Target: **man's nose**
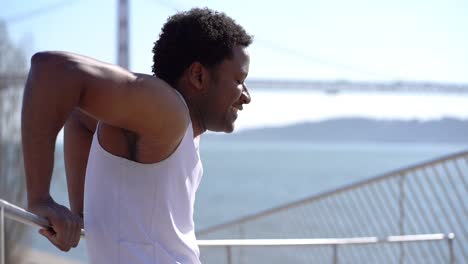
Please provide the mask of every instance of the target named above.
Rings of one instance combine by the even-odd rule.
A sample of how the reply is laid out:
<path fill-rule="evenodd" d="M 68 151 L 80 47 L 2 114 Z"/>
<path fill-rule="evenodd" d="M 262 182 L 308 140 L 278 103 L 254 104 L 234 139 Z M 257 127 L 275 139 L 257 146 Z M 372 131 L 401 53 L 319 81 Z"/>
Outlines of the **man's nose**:
<path fill-rule="evenodd" d="M 243 104 L 249 104 L 251 101 L 251 96 L 248 90 L 248 89 L 244 83 L 243 88 L 242 94 L 241 96 L 241 100 Z"/>

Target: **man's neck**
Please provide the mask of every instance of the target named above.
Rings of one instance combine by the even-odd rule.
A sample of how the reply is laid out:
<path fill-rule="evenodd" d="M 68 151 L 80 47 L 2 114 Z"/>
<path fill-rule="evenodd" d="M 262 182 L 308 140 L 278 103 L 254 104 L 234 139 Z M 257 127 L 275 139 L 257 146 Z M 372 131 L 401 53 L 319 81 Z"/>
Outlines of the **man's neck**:
<path fill-rule="evenodd" d="M 188 101 L 187 103 L 189 110 L 189 112 L 192 124 L 194 137 L 197 137 L 202 134 L 206 131 L 206 129 L 203 124 L 200 111 L 195 107 L 191 106 L 191 105 Z"/>
<path fill-rule="evenodd" d="M 205 132 L 206 130 L 202 120 L 202 116 L 200 111 L 196 104 L 189 99 L 189 97 L 179 90 L 178 91 L 182 96 L 183 97 L 188 108 L 192 125 L 194 138 L 195 137 L 197 137 Z"/>
<path fill-rule="evenodd" d="M 186 80 L 182 78 L 176 85 L 178 87 L 174 88 L 182 95 L 189 110 L 190 117 L 193 129 L 193 133 L 194 137 L 197 137 L 204 133 L 207 130 L 204 124 L 201 112 L 197 102 L 190 96 L 190 91 L 187 91 L 188 89 L 187 85 Z"/>

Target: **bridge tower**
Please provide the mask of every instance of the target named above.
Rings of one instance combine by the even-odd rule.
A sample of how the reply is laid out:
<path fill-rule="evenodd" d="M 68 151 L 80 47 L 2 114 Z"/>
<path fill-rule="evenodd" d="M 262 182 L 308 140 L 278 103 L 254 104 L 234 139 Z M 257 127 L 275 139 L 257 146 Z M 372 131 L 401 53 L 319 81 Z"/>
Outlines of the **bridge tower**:
<path fill-rule="evenodd" d="M 128 0 L 118 0 L 118 6 L 117 10 L 118 14 L 118 33 L 117 40 L 118 38 L 117 60 L 117 64 L 122 67 L 128 69 L 129 67 L 129 7 Z"/>

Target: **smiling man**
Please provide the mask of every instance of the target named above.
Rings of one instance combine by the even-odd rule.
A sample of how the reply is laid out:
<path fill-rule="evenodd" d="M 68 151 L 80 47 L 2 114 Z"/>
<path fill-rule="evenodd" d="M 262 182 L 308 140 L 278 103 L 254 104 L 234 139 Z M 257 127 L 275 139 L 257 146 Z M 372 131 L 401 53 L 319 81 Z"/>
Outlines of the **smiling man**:
<path fill-rule="evenodd" d="M 244 82 L 249 70 L 249 56 L 246 50 L 253 40 L 242 27 L 223 13 L 198 8 L 174 15 L 168 19 L 153 49 L 154 57 L 153 76 L 136 73 L 80 55 L 64 52 L 41 52 L 32 57 L 30 71 L 24 94 L 22 116 L 22 134 L 27 184 L 29 210 L 48 219 L 53 227 L 39 231 L 61 250 L 66 251 L 78 244 L 83 217 L 90 263 L 199 263 L 199 250 L 196 242 L 193 215 L 195 193 L 202 177 L 202 167 L 198 150 L 200 135 L 206 131 L 233 132 L 238 113 L 251 99 Z M 56 136 L 65 125 L 65 162 L 71 210 L 55 202 L 49 192 Z"/>

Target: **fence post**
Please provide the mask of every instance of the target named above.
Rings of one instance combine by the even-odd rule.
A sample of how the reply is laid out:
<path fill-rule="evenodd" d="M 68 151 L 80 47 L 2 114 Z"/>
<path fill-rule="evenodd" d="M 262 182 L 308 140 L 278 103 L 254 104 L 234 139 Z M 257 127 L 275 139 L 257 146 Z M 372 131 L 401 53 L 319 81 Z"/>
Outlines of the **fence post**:
<path fill-rule="evenodd" d="M 450 233 L 448 234 L 448 238 L 449 256 L 449 263 L 451 264 L 455 264 L 455 258 L 453 246 L 453 241 L 455 237 L 454 233 Z"/>
<path fill-rule="evenodd" d="M 244 254 L 244 247 L 238 247 L 237 250 L 237 256 L 238 256 L 237 260 L 239 264 L 242 264 L 250 262 L 247 260 L 243 260 L 245 259 Z M 242 224 L 240 224 L 239 227 L 239 238 L 241 239 L 245 239 L 245 232 L 244 228 Z"/>
<path fill-rule="evenodd" d="M 3 204 L 0 203 L 0 262 L 1 264 L 5 264 L 5 259 L 6 255 L 5 248 L 5 230 L 4 226 L 5 222 L 5 216 Z"/>
<path fill-rule="evenodd" d="M 333 264 L 338 264 L 338 246 L 339 245 L 335 244 L 333 246 Z"/>
<path fill-rule="evenodd" d="M 400 173 L 399 184 L 399 232 L 401 236 L 405 234 L 404 227 L 405 213 L 404 209 L 405 195 L 404 187 L 405 175 L 403 172 L 401 175 Z M 405 255 L 404 250 L 404 245 L 401 241 L 399 244 L 400 246 L 400 250 L 399 263 L 402 264 L 404 263 L 404 259 Z"/>
<path fill-rule="evenodd" d="M 227 254 L 227 262 L 228 264 L 232 264 L 232 257 L 231 246 L 226 246 Z"/>

